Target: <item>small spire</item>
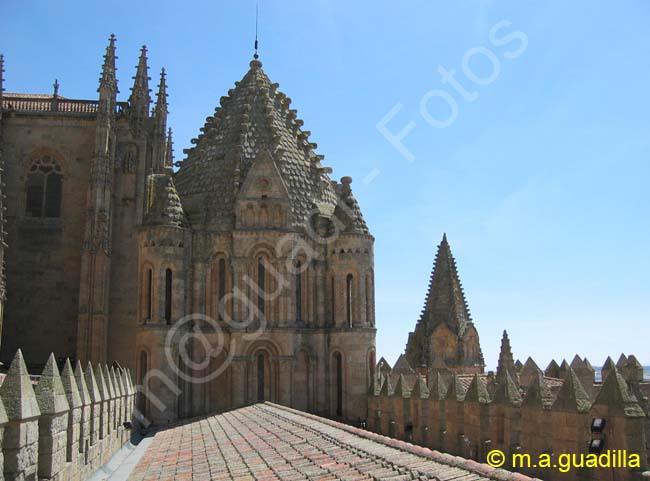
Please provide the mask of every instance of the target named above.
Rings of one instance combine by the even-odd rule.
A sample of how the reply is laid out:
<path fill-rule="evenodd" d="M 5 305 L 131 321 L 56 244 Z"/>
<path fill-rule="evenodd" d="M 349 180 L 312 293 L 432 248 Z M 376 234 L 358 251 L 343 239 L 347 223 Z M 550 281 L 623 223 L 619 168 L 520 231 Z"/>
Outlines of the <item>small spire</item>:
<path fill-rule="evenodd" d="M 151 102 L 149 83 L 150 78 L 148 75 L 147 52 L 147 48 L 144 44 L 141 48 L 139 60 L 136 69 L 136 74 L 133 78 L 134 82 L 129 99 L 129 103 L 134 114 L 138 117 L 142 118 L 148 116 L 149 109 Z"/>
<path fill-rule="evenodd" d="M 165 167 L 171 169 L 173 165 L 173 146 L 172 133 L 172 129 L 170 126 L 168 129 L 166 145 L 165 163 Z"/>
<path fill-rule="evenodd" d="M 117 87 L 116 71 L 115 62 L 116 58 L 115 51 L 115 44 L 116 38 L 114 34 L 111 34 L 104 58 L 104 62 L 102 68 L 102 75 L 101 73 L 99 92 L 103 88 L 108 88 L 112 90 L 116 93 L 118 92 Z"/>
<path fill-rule="evenodd" d="M 59 86 L 58 79 L 55 79 L 53 86 L 54 91 L 53 93 L 53 97 L 58 97 Z"/>
<path fill-rule="evenodd" d="M 508 372 L 514 380 L 516 375 L 516 371 L 512 354 L 509 338 L 506 329 L 503 333 L 497 369 L 497 379 L 502 380 L 506 372 Z"/>
<path fill-rule="evenodd" d="M 154 113 L 158 116 L 164 115 L 165 117 L 168 113 L 166 78 L 166 75 L 164 67 L 161 70 L 160 78 L 160 82 L 158 86 L 157 101 L 154 109 Z"/>
<path fill-rule="evenodd" d="M 4 78 L 4 71 L 5 73 L 4 66 L 4 55 L 0 53 L 0 99 L 2 98 L 4 90 L 3 84 Z M 0 111 L 1 109 L 1 104 L 0 106 Z"/>

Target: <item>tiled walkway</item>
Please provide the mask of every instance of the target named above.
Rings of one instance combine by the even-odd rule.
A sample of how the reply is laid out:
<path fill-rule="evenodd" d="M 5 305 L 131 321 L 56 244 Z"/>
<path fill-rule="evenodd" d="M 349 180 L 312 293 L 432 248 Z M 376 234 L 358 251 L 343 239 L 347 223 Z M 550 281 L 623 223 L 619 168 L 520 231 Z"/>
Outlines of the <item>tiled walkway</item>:
<path fill-rule="evenodd" d="M 287 408 L 267 403 L 238 409 L 230 412 L 196 420 L 157 433 L 151 445 L 128 479 L 133 481 L 284 480 L 288 481 L 309 480 L 389 480 L 438 479 L 442 481 L 474 481 L 491 479 L 477 473 L 491 469 L 484 465 L 435 452 Z M 516 479 L 529 479 L 524 476 L 516 475 Z"/>

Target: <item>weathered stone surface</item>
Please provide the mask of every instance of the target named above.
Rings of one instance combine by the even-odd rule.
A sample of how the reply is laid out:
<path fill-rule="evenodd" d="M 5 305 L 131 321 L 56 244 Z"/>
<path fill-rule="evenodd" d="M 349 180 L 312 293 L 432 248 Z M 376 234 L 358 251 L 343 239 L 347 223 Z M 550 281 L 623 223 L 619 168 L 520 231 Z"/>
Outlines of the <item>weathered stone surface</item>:
<path fill-rule="evenodd" d="M 35 390 L 35 395 L 38 402 L 41 414 L 58 414 L 66 412 L 69 410 L 67 399 L 58 368 L 53 354 L 51 354 L 45 366 Z"/>
<path fill-rule="evenodd" d="M 4 405 L 8 420 L 20 420 L 34 418 L 40 416 L 40 410 L 38 404 L 21 350 L 19 349 L 16 353 L 5 378 L 0 388 L 0 397 Z"/>

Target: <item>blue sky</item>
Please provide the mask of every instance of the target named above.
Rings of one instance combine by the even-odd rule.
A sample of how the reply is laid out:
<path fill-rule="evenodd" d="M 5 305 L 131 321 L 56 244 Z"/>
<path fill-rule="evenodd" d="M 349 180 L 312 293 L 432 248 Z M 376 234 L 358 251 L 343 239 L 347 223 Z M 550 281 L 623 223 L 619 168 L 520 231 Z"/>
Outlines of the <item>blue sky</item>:
<path fill-rule="evenodd" d="M 603 2 L 433 1 L 260 1 L 260 52 L 266 73 L 289 95 L 336 179 L 351 174 L 356 193 L 375 238 L 378 353 L 393 362 L 402 350 L 421 310 L 436 249 L 444 231 L 448 234 L 489 367 L 495 367 L 502 329 L 508 329 L 515 357 L 532 356 L 543 368 L 551 358 L 572 357 L 577 352 L 599 365 L 608 354 L 633 353 L 645 364 L 650 364 L 647 345 L 650 328 L 650 238 L 648 190 L 650 164 L 650 4 L 646 1 Z M 120 99 L 127 99 L 141 44 L 147 43 L 154 92 L 161 65 L 168 71 L 170 111 L 177 160 L 230 87 L 245 74 L 252 54 L 255 4 L 253 0 L 175 3 L 168 1 L 109 2 L 4 0 L 0 50 L 6 57 L 6 91 L 50 93 L 57 77 L 61 96 L 95 98 L 103 52 L 110 32 L 117 34 Z M 401 106 L 385 125 L 392 135 L 415 123 L 401 142 L 413 158 L 410 162 L 376 127 L 397 105 Z M 454 78 L 463 90 L 443 81 L 438 67 L 455 70 Z M 447 127 L 431 126 L 428 120 L 448 123 Z"/>

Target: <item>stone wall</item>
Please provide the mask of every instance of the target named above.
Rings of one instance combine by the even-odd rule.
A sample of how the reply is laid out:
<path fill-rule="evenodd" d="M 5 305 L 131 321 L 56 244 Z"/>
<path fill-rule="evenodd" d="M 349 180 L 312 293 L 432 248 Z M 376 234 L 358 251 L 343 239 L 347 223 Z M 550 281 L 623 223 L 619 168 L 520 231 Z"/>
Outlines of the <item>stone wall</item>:
<path fill-rule="evenodd" d="M 507 370 L 497 381 L 474 375 L 468 387 L 464 387 L 460 376 L 430 372 L 428 376 L 417 375 L 410 383 L 404 375 L 399 375 L 394 385 L 390 375 L 379 375 L 369 389 L 367 422 L 370 430 L 444 452 L 485 463 L 488 451 L 498 449 L 510 456 L 515 453 L 529 454 L 534 461 L 542 453 L 552 454 L 555 464 L 561 454 L 588 454 L 593 440 L 604 440 L 600 453 L 617 450 L 639 455 L 641 465 L 637 468 L 598 469 L 594 468 L 574 469 L 567 473 L 552 469 L 514 467 L 507 462 L 502 466 L 550 481 L 558 479 L 603 480 L 641 480 L 641 474 L 648 465 L 648 405 L 643 393 L 648 384 L 623 369 L 619 370 L 613 363 L 602 383 L 594 383 L 589 394 L 573 368 L 567 364 L 561 387 L 553 391 L 541 371 L 524 387 L 519 384 L 524 379 L 516 374 L 513 378 Z M 597 418 L 605 421 L 602 431 L 592 429 L 592 422 Z"/>
<path fill-rule="evenodd" d="M 2 448 L 0 454 L 0 480 L 63 480 L 80 481 L 86 479 L 109 460 L 112 455 L 127 442 L 130 436 L 130 424 L 134 409 L 135 391 L 129 371 L 120 367 L 97 366 L 93 369 L 90 364 L 84 369 L 79 362 L 74 370 L 68 358 L 60 372 L 53 354 L 50 356 L 37 382 L 32 379 L 27 370 L 22 352 L 18 350 L 0 387 L 0 441 Z"/>

